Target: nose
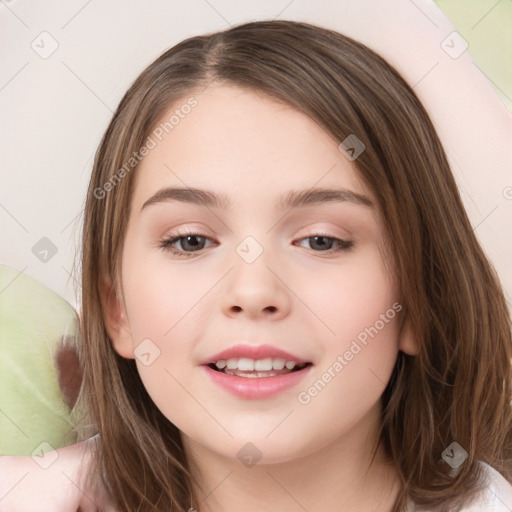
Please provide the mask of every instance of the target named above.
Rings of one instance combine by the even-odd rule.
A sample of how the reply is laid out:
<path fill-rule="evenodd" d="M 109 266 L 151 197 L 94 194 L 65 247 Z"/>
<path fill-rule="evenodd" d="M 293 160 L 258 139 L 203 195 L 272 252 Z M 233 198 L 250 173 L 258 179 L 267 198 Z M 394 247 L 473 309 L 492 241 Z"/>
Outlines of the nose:
<path fill-rule="evenodd" d="M 227 280 L 221 299 L 222 309 L 225 315 L 233 317 L 244 316 L 251 319 L 266 319 L 275 321 L 284 318 L 289 314 L 291 305 L 291 292 L 286 283 L 286 279 L 279 267 L 275 268 L 276 262 L 268 262 L 264 252 L 256 261 L 249 263 L 236 255 L 232 271 L 226 276 Z"/>

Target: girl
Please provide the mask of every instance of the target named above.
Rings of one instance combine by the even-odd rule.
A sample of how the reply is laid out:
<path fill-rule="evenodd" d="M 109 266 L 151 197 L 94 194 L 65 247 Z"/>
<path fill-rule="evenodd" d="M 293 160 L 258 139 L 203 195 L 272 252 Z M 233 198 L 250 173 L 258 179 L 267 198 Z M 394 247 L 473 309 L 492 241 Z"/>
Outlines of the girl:
<path fill-rule="evenodd" d="M 298 22 L 268 21 L 243 24 L 225 31 L 185 40 L 162 55 L 140 75 L 121 101 L 97 151 L 85 209 L 82 262 L 82 354 L 84 377 L 80 399 L 82 439 L 98 434 L 79 448 L 87 448 L 86 483 L 80 480 L 81 502 L 88 507 L 101 506 L 93 495 L 99 487 L 113 509 L 127 511 L 173 510 L 220 511 L 273 509 L 291 511 L 329 510 L 398 512 L 408 510 L 493 510 L 505 499 L 492 482 L 512 482 L 510 397 L 512 344 L 507 307 L 499 281 L 477 241 L 462 204 L 442 146 L 423 106 L 398 73 L 370 49 L 333 31 Z"/>

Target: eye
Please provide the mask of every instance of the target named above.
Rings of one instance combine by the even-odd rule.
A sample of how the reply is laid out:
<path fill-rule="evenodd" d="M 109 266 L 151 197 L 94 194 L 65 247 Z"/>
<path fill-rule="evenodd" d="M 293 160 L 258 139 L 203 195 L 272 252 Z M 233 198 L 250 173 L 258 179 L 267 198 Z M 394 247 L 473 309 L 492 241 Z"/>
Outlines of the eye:
<path fill-rule="evenodd" d="M 193 252 L 198 252 L 205 248 L 206 241 L 211 241 L 211 239 L 198 233 L 189 232 L 187 233 L 177 233 L 169 238 L 164 239 L 159 242 L 159 247 L 176 255 L 191 256 Z M 174 246 L 176 245 L 181 246 L 181 249 Z"/>
<path fill-rule="evenodd" d="M 193 232 L 180 232 L 172 234 L 167 238 L 162 239 L 159 243 L 159 247 L 176 255 L 181 256 L 192 256 L 194 252 L 199 252 L 203 250 L 207 241 L 212 241 L 209 237 Z M 344 240 L 324 234 L 316 234 L 311 236 L 300 239 L 299 242 L 308 241 L 312 250 L 328 255 L 347 250 L 353 247 L 353 242 Z M 301 242 L 299 245 L 303 246 Z"/>
<path fill-rule="evenodd" d="M 312 249 L 316 252 L 322 252 L 326 254 L 332 254 L 341 251 L 347 250 L 354 246 L 352 241 L 347 241 L 334 237 L 329 236 L 325 234 L 315 234 L 315 235 L 307 237 L 300 239 L 300 241 L 308 241 Z"/>

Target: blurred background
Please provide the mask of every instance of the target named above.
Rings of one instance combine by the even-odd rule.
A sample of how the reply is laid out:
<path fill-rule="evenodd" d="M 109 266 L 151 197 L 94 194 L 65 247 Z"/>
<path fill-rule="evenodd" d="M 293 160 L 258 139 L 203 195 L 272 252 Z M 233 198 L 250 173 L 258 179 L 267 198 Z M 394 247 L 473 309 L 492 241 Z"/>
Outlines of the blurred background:
<path fill-rule="evenodd" d="M 508 109 L 512 112 L 512 2 L 508 1 L 484 0 L 435 0 L 435 2 L 451 21 L 459 33 L 468 41 L 471 54 L 475 62 L 485 75 Z"/>

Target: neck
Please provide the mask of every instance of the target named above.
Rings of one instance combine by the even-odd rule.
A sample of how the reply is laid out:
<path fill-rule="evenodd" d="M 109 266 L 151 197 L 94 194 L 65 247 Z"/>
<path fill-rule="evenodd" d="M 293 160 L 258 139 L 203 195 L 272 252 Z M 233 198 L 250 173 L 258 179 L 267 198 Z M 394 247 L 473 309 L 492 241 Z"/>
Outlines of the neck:
<path fill-rule="evenodd" d="M 391 512 L 399 490 L 399 482 L 395 468 L 386 457 L 380 445 L 372 459 L 377 433 L 374 428 L 366 428 L 359 422 L 351 431 L 346 433 L 312 454 L 284 462 L 272 464 L 257 464 L 251 467 L 246 467 L 238 461 L 204 449 L 188 437 L 183 435 L 188 457 L 192 457 L 195 473 L 201 475 L 200 486 L 196 484 L 194 509 L 200 512 L 231 512 L 235 511 L 254 512 L 268 509 L 271 503 L 272 509 L 290 512 L 324 512 L 328 510 L 341 510 L 345 512 Z"/>

